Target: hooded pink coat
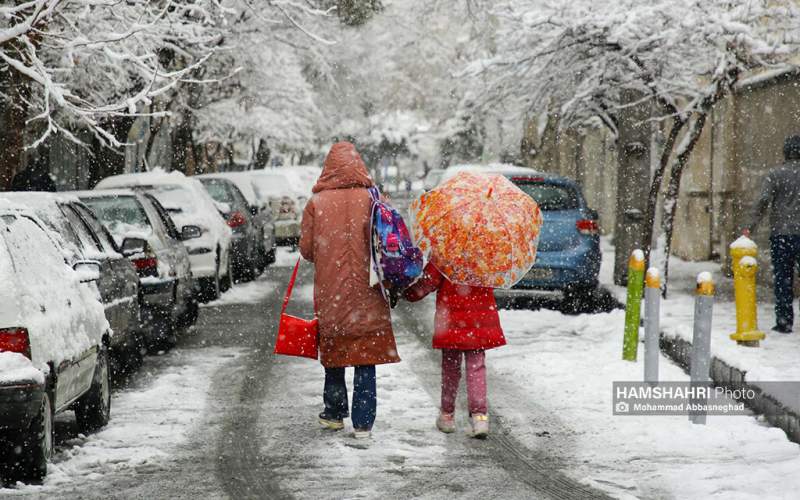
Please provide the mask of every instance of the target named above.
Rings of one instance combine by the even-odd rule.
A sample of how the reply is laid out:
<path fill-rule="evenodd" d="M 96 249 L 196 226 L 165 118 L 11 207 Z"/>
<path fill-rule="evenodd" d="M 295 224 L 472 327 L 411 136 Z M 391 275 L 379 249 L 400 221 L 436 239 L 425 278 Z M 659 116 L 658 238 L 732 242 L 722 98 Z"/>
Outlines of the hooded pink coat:
<path fill-rule="evenodd" d="M 373 183 L 360 156 L 353 145 L 347 142 L 339 142 L 332 147 L 325 161 L 322 174 L 313 189 L 314 194 L 306 206 L 303 215 L 300 245 L 301 256 L 315 264 L 315 281 L 314 296 L 320 336 L 320 360 L 324 367 L 339 367 L 391 363 L 400 361 L 393 334 L 389 307 L 379 290 L 369 286 L 370 245 L 369 220 L 371 209 L 371 198 L 367 190 Z"/>

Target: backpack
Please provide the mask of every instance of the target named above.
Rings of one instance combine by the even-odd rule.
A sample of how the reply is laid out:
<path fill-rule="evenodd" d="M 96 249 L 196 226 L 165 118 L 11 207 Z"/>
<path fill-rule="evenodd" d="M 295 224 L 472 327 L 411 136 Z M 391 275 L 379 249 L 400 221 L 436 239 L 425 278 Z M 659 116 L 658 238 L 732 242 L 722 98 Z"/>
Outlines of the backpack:
<path fill-rule="evenodd" d="M 378 278 L 378 282 L 385 299 L 393 306 L 396 302 L 398 294 L 417 280 L 422 273 L 423 263 L 423 255 L 421 250 L 414 245 L 406 224 L 398 211 L 386 203 L 382 202 L 377 188 L 373 186 L 369 190 L 372 200 L 372 210 L 370 219 L 371 245 L 371 255 L 375 272 Z"/>

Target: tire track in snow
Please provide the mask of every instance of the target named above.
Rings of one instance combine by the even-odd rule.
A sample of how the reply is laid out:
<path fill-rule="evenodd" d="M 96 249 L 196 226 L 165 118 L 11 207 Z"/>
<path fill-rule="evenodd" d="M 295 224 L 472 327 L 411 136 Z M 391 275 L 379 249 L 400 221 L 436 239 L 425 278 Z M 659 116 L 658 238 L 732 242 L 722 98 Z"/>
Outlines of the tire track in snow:
<path fill-rule="evenodd" d="M 536 494 L 536 498 L 548 498 L 560 500 L 604 499 L 609 498 L 606 494 L 581 483 L 565 475 L 556 464 L 561 460 L 556 454 L 547 453 L 542 450 L 530 450 L 512 436 L 512 430 L 505 425 L 503 415 L 492 409 L 490 417 L 492 421 L 492 432 L 487 440 L 483 442 L 492 461 L 509 472 L 514 479 L 525 484 Z M 404 330 L 415 338 L 429 354 L 428 359 L 436 369 L 418 367 L 415 371 L 426 384 L 429 391 L 437 397 L 440 390 L 440 373 L 438 367 L 441 362 L 439 352 L 430 348 L 430 329 L 433 321 L 424 321 L 420 319 L 431 316 L 430 311 L 420 314 L 420 307 L 427 307 L 423 304 L 413 306 L 402 302 L 394 311 L 394 317 L 404 326 Z M 537 419 L 555 426 L 563 427 L 552 414 L 545 409 L 537 406 L 538 413 L 529 416 L 530 420 Z M 492 381 L 494 386 L 501 391 L 514 391 L 507 382 Z M 547 447 L 556 447 L 567 444 L 562 440 L 552 440 Z M 463 399 L 463 391 L 460 391 L 460 407 L 464 408 Z M 490 403 L 493 398 L 490 391 Z"/>

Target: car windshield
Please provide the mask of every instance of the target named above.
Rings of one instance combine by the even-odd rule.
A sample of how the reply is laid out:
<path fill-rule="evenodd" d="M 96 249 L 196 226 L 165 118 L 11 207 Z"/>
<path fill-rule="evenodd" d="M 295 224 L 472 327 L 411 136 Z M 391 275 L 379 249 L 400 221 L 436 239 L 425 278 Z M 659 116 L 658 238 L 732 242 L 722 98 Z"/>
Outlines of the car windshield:
<path fill-rule="evenodd" d="M 574 190 L 566 186 L 551 184 L 540 182 L 514 182 L 519 188 L 534 199 L 538 204 L 541 210 L 545 211 L 568 210 L 573 210 L 579 208 L 579 204 L 577 196 Z"/>
<path fill-rule="evenodd" d="M 138 228 L 150 229 L 150 223 L 143 208 L 137 200 L 131 196 L 118 196 L 116 197 L 88 198 L 82 200 L 86 205 L 90 207 L 98 219 L 106 225 L 112 232 L 116 232 L 122 226 L 134 226 Z"/>
<path fill-rule="evenodd" d="M 190 213 L 195 211 L 195 206 L 197 202 L 192 195 L 191 191 L 181 186 L 173 185 L 156 185 L 149 189 L 167 211 L 171 213 Z"/>
<path fill-rule="evenodd" d="M 235 200 L 230 191 L 224 182 L 215 180 L 202 180 L 203 184 L 206 189 L 214 201 L 229 204 L 233 204 Z"/>

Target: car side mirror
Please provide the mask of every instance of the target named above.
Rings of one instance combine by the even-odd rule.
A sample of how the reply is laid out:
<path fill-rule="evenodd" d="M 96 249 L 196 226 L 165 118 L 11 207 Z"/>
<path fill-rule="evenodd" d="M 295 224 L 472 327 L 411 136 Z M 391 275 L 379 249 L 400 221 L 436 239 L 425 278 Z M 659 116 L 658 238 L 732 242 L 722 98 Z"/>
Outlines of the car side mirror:
<path fill-rule="evenodd" d="M 597 210 L 593 209 L 588 209 L 587 211 L 590 218 L 590 219 L 594 220 L 598 220 L 599 218 L 599 214 Z"/>
<path fill-rule="evenodd" d="M 181 240 L 186 240 L 195 239 L 201 237 L 202 231 L 200 227 L 193 225 L 184 225 L 181 230 Z"/>
<path fill-rule="evenodd" d="M 249 208 L 250 211 L 253 216 L 257 216 L 259 213 L 259 209 L 257 206 L 253 205 L 249 206 Z"/>
<path fill-rule="evenodd" d="M 120 252 L 123 256 L 128 257 L 145 252 L 147 243 L 145 239 L 134 237 L 126 237 L 120 246 Z"/>
<path fill-rule="evenodd" d="M 100 274 L 101 266 L 99 262 L 94 260 L 81 260 L 73 263 L 73 268 L 76 272 L 81 283 L 85 283 L 97 281 L 100 279 Z"/>

